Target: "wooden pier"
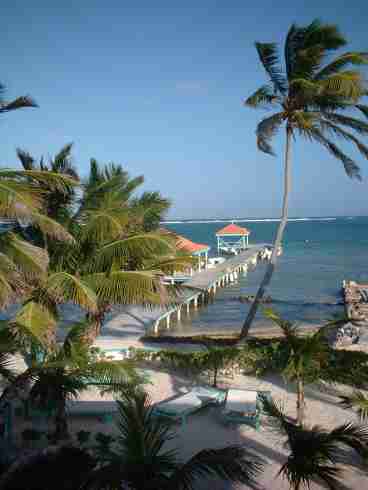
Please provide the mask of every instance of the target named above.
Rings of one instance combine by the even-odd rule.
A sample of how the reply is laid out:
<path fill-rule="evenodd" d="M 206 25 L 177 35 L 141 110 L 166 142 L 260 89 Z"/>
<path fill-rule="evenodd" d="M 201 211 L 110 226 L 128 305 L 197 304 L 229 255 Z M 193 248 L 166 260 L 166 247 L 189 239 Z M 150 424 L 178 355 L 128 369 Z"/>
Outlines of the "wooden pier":
<path fill-rule="evenodd" d="M 250 264 L 256 266 L 259 255 L 265 248 L 271 246 L 266 244 L 258 244 L 250 247 L 244 251 L 222 263 L 217 265 L 213 268 L 202 271 L 196 273 L 185 282 L 183 284 L 185 291 L 177 304 L 174 308 L 160 312 L 152 321 L 153 332 L 157 334 L 162 326 L 169 330 L 172 315 L 175 315 L 178 321 L 181 319 L 182 311 L 189 316 L 191 304 L 196 311 L 199 304 L 206 304 L 210 298 L 214 298 L 218 288 L 223 287 L 236 281 L 240 273 L 246 273 Z"/>

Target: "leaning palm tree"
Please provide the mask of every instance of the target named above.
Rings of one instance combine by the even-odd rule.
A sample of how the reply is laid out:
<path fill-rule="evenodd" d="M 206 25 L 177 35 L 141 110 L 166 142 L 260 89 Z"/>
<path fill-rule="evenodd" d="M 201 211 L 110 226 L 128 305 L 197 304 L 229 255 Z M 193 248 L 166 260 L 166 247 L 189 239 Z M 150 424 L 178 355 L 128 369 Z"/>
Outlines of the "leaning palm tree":
<path fill-rule="evenodd" d="M 250 485 L 254 485 L 262 466 L 257 458 L 249 455 L 246 449 L 242 446 L 230 446 L 219 449 L 205 449 L 196 454 L 186 463 L 181 463 L 178 458 L 178 452 L 174 449 L 168 449 L 163 446 L 175 437 L 175 432 L 163 421 L 153 416 L 152 407 L 150 400 L 147 394 L 139 390 L 134 392 L 127 392 L 119 404 L 119 415 L 118 426 L 119 432 L 118 447 L 105 454 L 105 462 L 95 471 L 91 473 L 90 480 L 84 488 L 93 489 L 105 489 L 128 488 L 132 490 L 152 490 L 156 489 L 165 490 L 194 490 L 201 483 L 213 477 L 231 482 L 236 482 Z"/>
<path fill-rule="evenodd" d="M 288 214 L 288 206 L 291 182 L 291 151 L 292 141 L 299 136 L 323 146 L 331 155 L 341 162 L 347 175 L 351 178 L 361 179 L 359 165 L 335 144 L 334 138 L 352 143 L 364 157 L 368 159 L 368 147 L 363 144 L 357 136 L 368 134 L 368 124 L 351 113 L 356 110 L 368 118 L 368 107 L 359 102 L 367 93 L 367 86 L 361 73 L 357 70 L 345 69 L 351 65 L 363 65 L 368 63 L 368 52 L 346 52 L 329 61 L 328 57 L 330 53 L 346 45 L 347 42 L 336 26 L 322 23 L 316 20 L 307 26 L 292 25 L 286 37 L 284 52 L 285 58 L 285 72 L 282 71 L 276 43 L 256 43 L 256 50 L 269 79 L 268 83 L 262 86 L 245 101 L 247 107 L 267 109 L 277 108 L 277 112 L 261 120 L 256 129 L 258 149 L 268 154 L 274 155 L 270 142 L 281 127 L 285 127 L 286 139 L 284 178 L 284 193 L 281 219 L 275 239 L 272 255 L 264 276 L 242 328 L 241 338 L 246 337 L 256 314 L 259 303 L 270 283 L 276 264 L 278 251 L 281 245 Z"/>
<path fill-rule="evenodd" d="M 281 434 L 286 435 L 286 443 L 289 453 L 285 462 L 278 473 L 285 478 L 293 490 L 299 490 L 303 488 L 309 488 L 313 482 L 331 490 L 338 490 L 347 489 L 342 480 L 344 473 L 342 464 L 352 464 L 348 454 L 346 450 L 353 450 L 361 458 L 366 458 L 368 447 L 368 426 L 361 426 L 348 423 L 339 426 L 331 430 L 326 430 L 317 425 L 309 428 L 295 424 L 286 416 L 282 408 L 272 400 L 263 398 L 263 411 L 269 416 Z"/>

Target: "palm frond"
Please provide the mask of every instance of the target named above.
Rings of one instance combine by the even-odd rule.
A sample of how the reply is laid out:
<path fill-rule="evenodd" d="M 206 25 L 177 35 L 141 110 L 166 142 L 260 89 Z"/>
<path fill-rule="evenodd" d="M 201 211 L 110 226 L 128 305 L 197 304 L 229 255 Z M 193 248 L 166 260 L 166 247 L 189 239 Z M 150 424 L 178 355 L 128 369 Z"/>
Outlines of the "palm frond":
<path fill-rule="evenodd" d="M 16 265 L 18 270 L 24 275 L 29 278 L 43 275 L 46 271 L 48 266 L 49 260 L 47 253 L 44 249 L 37 247 L 26 241 L 19 238 L 12 232 L 8 232 L 1 237 L 2 252 Z"/>
<path fill-rule="evenodd" d="M 260 150 L 267 154 L 274 155 L 274 152 L 269 142 L 276 133 L 283 121 L 283 113 L 277 113 L 273 115 L 264 119 L 258 124 L 256 132 L 257 136 L 257 145 Z"/>
<path fill-rule="evenodd" d="M 56 173 L 66 174 L 70 176 L 74 179 L 78 181 L 79 180 L 78 171 L 73 167 L 71 152 L 73 147 L 73 143 L 68 143 L 56 154 L 51 163 L 51 170 Z"/>
<path fill-rule="evenodd" d="M 56 240 L 67 242 L 74 242 L 74 238 L 63 226 L 53 219 L 43 214 L 39 213 L 33 213 L 30 219 L 33 225 L 41 231 L 45 235 Z"/>
<path fill-rule="evenodd" d="M 49 293 L 50 294 L 55 296 L 57 302 L 62 303 L 70 301 L 71 302 L 92 313 L 97 312 L 97 299 L 94 292 L 85 281 L 66 272 L 56 272 L 47 279 L 46 287 Z"/>
<path fill-rule="evenodd" d="M 368 124 L 356 118 L 347 116 L 346 115 L 324 111 L 323 113 L 323 117 L 328 120 L 340 125 L 345 126 L 355 131 L 359 134 L 366 135 L 368 134 Z"/>
<path fill-rule="evenodd" d="M 276 43 L 264 43 L 256 42 L 255 45 L 258 55 L 263 66 L 270 78 L 270 80 L 273 85 L 275 94 L 279 93 L 283 95 L 286 94 L 287 88 L 287 84 L 284 76 L 281 69 L 280 64 L 278 52 L 278 48 Z"/>
<path fill-rule="evenodd" d="M 4 308 L 17 299 L 21 298 L 27 288 L 24 283 L 24 277 L 13 261 L 3 253 L 0 253 L 0 309 Z"/>
<path fill-rule="evenodd" d="M 241 483 L 252 486 L 256 486 L 256 481 L 262 469 L 262 465 L 259 459 L 249 454 L 245 447 L 233 445 L 219 449 L 206 449 L 199 452 L 172 474 L 168 483 L 168 487 L 175 486 L 180 490 L 194 490 L 198 481 L 213 477 L 235 483 Z"/>
<path fill-rule="evenodd" d="M 322 121 L 321 126 L 322 130 L 326 129 L 326 128 L 333 132 L 335 135 L 339 136 L 356 145 L 357 148 L 364 157 L 368 160 L 368 147 L 363 144 L 359 139 L 349 132 L 339 127 L 339 126 L 328 121 Z"/>
<path fill-rule="evenodd" d="M 119 433 L 118 443 L 121 449 L 122 462 L 128 471 L 128 478 L 133 484 L 133 488 L 140 488 L 139 483 L 150 481 L 151 477 L 159 481 L 164 476 L 161 485 L 167 478 L 167 474 L 172 472 L 177 466 L 177 451 L 163 447 L 174 438 L 175 434 L 167 424 L 158 418 L 154 417 L 152 411 L 152 405 L 149 396 L 145 393 L 139 390 L 132 393 L 128 393 L 118 402 L 119 412 L 119 419 L 118 423 Z"/>
<path fill-rule="evenodd" d="M 16 375 L 14 361 L 13 355 L 12 357 L 9 352 L 5 352 L 2 347 L 0 351 L 0 377 L 9 381 L 13 381 L 15 379 Z"/>
<path fill-rule="evenodd" d="M 56 190 L 60 192 L 69 192 L 71 188 L 75 187 L 78 183 L 75 179 L 68 175 L 47 171 L 37 170 L 18 170 L 0 169 L 0 178 L 17 179 L 29 179 L 39 184 L 47 185 L 48 190 Z M 37 190 L 39 194 L 42 189 L 38 188 Z"/>
<path fill-rule="evenodd" d="M 85 225 L 82 231 L 82 239 L 97 243 L 98 244 L 103 244 L 107 242 L 118 238 L 121 236 L 128 221 L 128 211 L 123 209 L 106 209 L 102 208 L 102 209 L 93 210 L 86 213 Z"/>
<path fill-rule="evenodd" d="M 17 148 L 16 151 L 17 156 L 25 170 L 34 170 L 35 166 L 35 161 L 33 157 L 26 151 L 20 148 Z"/>
<path fill-rule="evenodd" d="M 1 102 L 0 105 L 0 113 L 4 113 L 23 108 L 28 108 L 30 107 L 37 108 L 38 106 L 34 99 L 29 96 L 21 96 L 8 103 Z"/>
<path fill-rule="evenodd" d="M 92 379 L 94 383 L 107 386 L 109 392 L 119 393 L 136 389 L 144 384 L 147 380 L 145 376 L 138 373 L 135 369 L 134 364 L 130 361 L 105 361 L 101 360 L 93 363 L 90 363 L 86 369 L 82 369 L 87 381 Z"/>
<path fill-rule="evenodd" d="M 332 430 L 329 434 L 329 440 L 334 443 L 339 444 L 344 447 L 352 449 L 364 459 L 368 454 L 368 425 L 357 425 L 349 422 L 339 426 Z"/>
<path fill-rule="evenodd" d="M 166 290 L 161 283 L 157 274 L 149 271 L 114 271 L 108 275 L 101 273 L 92 274 L 84 277 L 85 282 L 95 291 L 99 301 L 108 304 L 136 304 L 155 305 L 166 304 L 169 299 Z"/>
<path fill-rule="evenodd" d="M 263 85 L 258 89 L 250 96 L 245 100 L 244 105 L 254 108 L 267 108 L 270 104 L 274 104 L 279 98 L 273 94 L 272 88 L 268 85 Z"/>
<path fill-rule="evenodd" d="M 37 340 L 42 345 L 46 345 L 49 336 L 49 332 L 55 328 L 56 320 L 53 314 L 43 305 L 32 300 L 23 305 L 17 314 L 12 325 L 13 329 L 21 336 L 28 336 Z"/>
<path fill-rule="evenodd" d="M 184 271 L 193 266 L 197 263 L 197 259 L 191 256 L 177 256 L 175 257 L 170 257 L 166 258 L 164 257 L 160 260 L 153 261 L 149 261 L 147 268 L 151 270 L 156 270 L 161 271 L 165 273 L 173 273 L 176 271 Z"/>
<path fill-rule="evenodd" d="M 368 64 L 368 52 L 348 52 L 341 55 L 336 58 L 331 62 L 322 68 L 314 77 L 315 80 L 321 80 L 334 74 L 335 74 L 348 65 L 352 65 L 354 66 L 359 65 L 363 65 Z"/>
<path fill-rule="evenodd" d="M 320 70 L 321 64 L 325 56 L 328 51 L 335 50 L 345 45 L 346 41 L 344 37 L 339 31 L 336 25 L 324 24 L 317 19 L 306 26 L 298 26 L 293 24 L 288 33 L 285 44 L 285 58 L 288 76 L 288 80 L 290 81 L 296 78 L 312 79 L 316 71 Z"/>
<path fill-rule="evenodd" d="M 322 134 L 320 130 L 314 127 L 312 131 L 311 129 L 309 135 L 310 133 L 311 138 L 315 140 L 324 146 L 334 157 L 342 162 L 346 173 L 350 178 L 356 178 L 357 180 L 361 180 L 360 169 L 358 165 L 332 142 Z"/>
<path fill-rule="evenodd" d="M 0 215 L 7 218 L 29 218 L 33 212 L 39 211 L 41 209 L 43 202 L 43 196 L 40 189 L 33 187 L 28 184 L 18 182 L 7 178 L 4 171 L 0 170 Z"/>
<path fill-rule="evenodd" d="M 357 104 L 354 106 L 368 118 L 368 106 L 360 104 Z"/>
<path fill-rule="evenodd" d="M 356 411 L 361 421 L 368 419 L 368 397 L 361 391 L 357 390 L 350 395 L 340 396 L 341 401 L 340 403 L 344 408 L 348 409 L 352 409 Z"/>
<path fill-rule="evenodd" d="M 354 71 L 346 71 L 331 75 L 321 80 L 320 84 L 322 88 L 322 94 L 331 94 L 355 101 L 356 101 L 365 94 L 366 88 L 361 73 Z"/>
<path fill-rule="evenodd" d="M 133 258 L 141 260 L 152 258 L 153 255 L 167 255 L 174 252 L 175 250 L 168 240 L 161 235 L 150 233 L 133 236 L 129 238 L 114 241 L 111 243 L 102 247 L 98 252 L 95 259 L 96 267 L 103 270 L 109 269 L 114 265 L 117 267 L 126 267 L 129 258 Z"/>

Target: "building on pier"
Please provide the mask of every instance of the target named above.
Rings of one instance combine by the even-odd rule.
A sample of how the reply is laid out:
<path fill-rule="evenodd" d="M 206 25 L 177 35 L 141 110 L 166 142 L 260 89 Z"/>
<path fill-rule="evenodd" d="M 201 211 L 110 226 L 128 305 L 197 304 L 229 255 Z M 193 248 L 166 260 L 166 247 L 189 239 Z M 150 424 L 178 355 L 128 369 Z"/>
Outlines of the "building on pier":
<path fill-rule="evenodd" d="M 248 249 L 249 244 L 249 236 L 251 232 L 247 229 L 239 226 L 233 223 L 232 223 L 222 228 L 216 232 L 217 243 L 218 253 L 221 253 L 233 255 L 237 255 L 240 251 Z"/>
<path fill-rule="evenodd" d="M 177 235 L 177 240 L 176 245 L 177 249 L 187 253 L 198 259 L 198 264 L 197 268 L 199 272 L 203 269 L 207 269 L 208 263 L 208 254 L 211 246 L 204 244 L 196 243 L 182 236 Z"/>

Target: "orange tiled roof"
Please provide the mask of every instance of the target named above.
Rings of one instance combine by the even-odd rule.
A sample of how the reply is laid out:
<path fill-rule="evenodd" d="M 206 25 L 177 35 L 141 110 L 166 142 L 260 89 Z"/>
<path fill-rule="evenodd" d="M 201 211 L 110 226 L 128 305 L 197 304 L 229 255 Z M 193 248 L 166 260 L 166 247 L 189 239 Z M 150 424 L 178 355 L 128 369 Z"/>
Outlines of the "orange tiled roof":
<path fill-rule="evenodd" d="M 204 251 L 210 248 L 209 245 L 196 243 L 182 236 L 178 235 L 177 238 L 176 246 L 179 250 L 183 250 L 189 253 L 193 253 L 198 252 L 203 250 Z"/>
<path fill-rule="evenodd" d="M 247 229 L 232 223 L 228 225 L 221 229 L 216 232 L 216 235 L 239 235 L 246 236 L 250 234 L 250 231 Z"/>

